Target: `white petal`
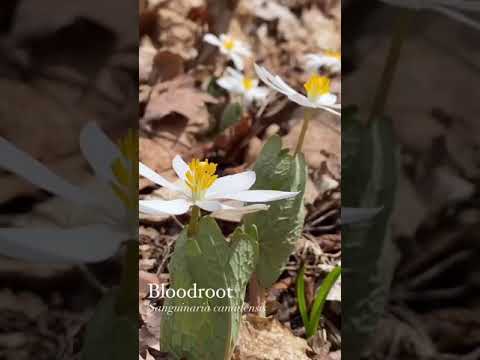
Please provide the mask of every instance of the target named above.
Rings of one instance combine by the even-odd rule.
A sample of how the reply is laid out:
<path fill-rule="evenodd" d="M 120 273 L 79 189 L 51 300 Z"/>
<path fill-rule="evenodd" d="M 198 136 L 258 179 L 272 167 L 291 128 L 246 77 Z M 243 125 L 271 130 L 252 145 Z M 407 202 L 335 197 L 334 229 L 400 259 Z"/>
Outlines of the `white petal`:
<path fill-rule="evenodd" d="M 240 93 L 241 93 L 241 86 L 240 81 L 234 78 L 229 76 L 225 76 L 217 80 L 217 84 L 221 87 L 229 92 Z"/>
<path fill-rule="evenodd" d="M 238 80 L 238 81 L 242 81 L 243 77 L 242 73 L 235 69 L 231 67 L 227 67 L 225 71 L 225 73 L 226 73 L 232 77 Z"/>
<path fill-rule="evenodd" d="M 254 64 L 257 75 L 264 83 L 276 91 L 285 94 L 284 92 L 285 91 L 277 87 L 272 81 L 274 78 L 265 68 L 261 67 L 256 64 Z"/>
<path fill-rule="evenodd" d="M 281 88 L 288 94 L 300 94 L 295 90 L 283 80 L 280 76 L 276 75 L 274 79 L 275 82 L 274 83 Z"/>
<path fill-rule="evenodd" d="M 176 155 L 172 162 L 172 166 L 175 172 L 180 179 L 185 180 L 186 178 L 186 174 L 189 170 L 189 167 L 185 161 L 178 155 Z"/>
<path fill-rule="evenodd" d="M 338 116 L 342 115 L 341 114 L 340 112 L 335 110 L 335 109 L 339 109 L 341 108 L 341 104 L 334 104 L 336 105 L 326 106 L 320 105 L 316 105 L 315 107 L 326 111 Z"/>
<path fill-rule="evenodd" d="M 241 201 L 246 202 L 267 202 L 279 200 L 292 198 L 299 194 L 298 192 L 287 192 L 268 190 L 252 190 L 248 191 L 244 191 L 233 194 L 229 194 L 222 197 L 225 199 L 229 199 Z"/>
<path fill-rule="evenodd" d="M 305 107 L 313 108 L 318 107 L 310 101 L 307 97 L 298 93 L 291 94 L 291 95 L 287 97 L 292 101 L 304 107 Z"/>
<path fill-rule="evenodd" d="M 317 102 L 320 106 L 331 106 L 335 104 L 337 100 L 337 96 L 333 94 L 329 93 L 321 96 L 320 96 Z"/>
<path fill-rule="evenodd" d="M 235 48 L 234 47 L 234 52 L 243 57 L 250 57 L 252 54 L 250 48 L 243 44 L 237 41 L 237 44 Z"/>
<path fill-rule="evenodd" d="M 292 101 L 302 106 L 312 108 L 320 108 L 340 116 L 340 113 L 330 108 L 336 107 L 337 106 L 327 106 L 319 104 L 315 104 L 310 101 L 307 97 L 299 93 L 292 88 L 284 81 L 278 76 L 274 76 L 270 73 L 264 68 L 254 64 L 256 72 L 260 79 L 265 82 L 268 86 L 281 93 L 285 95 Z"/>
<path fill-rule="evenodd" d="M 153 182 L 170 190 L 178 192 L 183 192 L 182 188 L 174 184 L 161 176 L 147 166 L 142 163 L 139 163 L 139 174 L 144 177 Z"/>
<path fill-rule="evenodd" d="M 290 93 L 276 84 L 275 77 L 270 73 L 263 67 L 259 66 L 256 64 L 254 64 L 255 70 L 259 78 L 267 85 L 278 92 L 279 92 L 285 95 L 289 95 Z"/>
<path fill-rule="evenodd" d="M 322 58 L 324 57 L 314 54 L 306 54 L 303 59 L 304 62 L 307 63 L 313 64 L 317 64 L 322 61 Z"/>
<path fill-rule="evenodd" d="M 330 66 L 330 70 L 335 73 L 340 73 L 341 71 L 341 61 L 336 61 L 336 62 L 331 64 Z"/>
<path fill-rule="evenodd" d="M 97 175 L 105 182 L 116 182 L 116 179 L 112 171 L 112 166 L 115 160 L 123 158 L 122 154 L 119 149 L 104 133 L 95 123 L 88 123 L 82 130 L 80 136 L 80 146 L 83 154 Z"/>
<path fill-rule="evenodd" d="M 252 95 L 251 92 L 248 92 L 243 94 L 243 105 L 245 108 L 249 108 L 250 106 L 254 101 L 255 100 Z M 259 102 L 260 104 L 260 101 Z"/>
<path fill-rule="evenodd" d="M 225 215 L 231 213 L 242 214 L 242 215 L 255 212 L 260 211 L 268 210 L 269 206 L 264 204 L 256 204 L 245 206 L 241 203 L 235 206 L 228 205 L 218 201 L 211 201 L 205 200 L 207 201 L 202 201 L 197 203 L 198 206 L 204 210 L 214 213 L 213 216 L 220 216 Z"/>
<path fill-rule="evenodd" d="M 254 204 L 243 206 L 244 205 L 238 206 L 230 206 L 223 204 L 222 205 L 222 212 L 234 212 L 244 214 L 252 213 L 255 212 L 268 210 L 270 206 L 269 205 L 261 204 Z"/>
<path fill-rule="evenodd" d="M 242 70 L 244 69 L 244 62 L 243 57 L 235 53 L 231 53 L 230 56 L 230 57 L 234 64 L 237 69 Z"/>
<path fill-rule="evenodd" d="M 219 201 L 215 201 L 203 200 L 205 201 L 200 201 L 195 204 L 200 207 L 202 209 L 210 212 L 214 212 L 218 211 L 222 209 L 222 205 Z"/>
<path fill-rule="evenodd" d="M 263 74 L 266 79 L 274 88 L 278 89 L 278 91 L 288 96 L 292 94 L 296 94 L 297 92 L 292 88 L 277 75 L 273 75 L 264 68 L 262 68 Z"/>
<path fill-rule="evenodd" d="M 80 263 L 97 262 L 105 260 L 115 255 L 121 243 L 129 239 L 128 233 L 107 225 L 94 225 L 90 226 L 69 229 L 22 229 L 18 228 L 4 229 L 0 229 L 0 253 L 7 256 L 19 259 L 37 262 L 50 263 L 71 263 L 75 264 Z"/>
<path fill-rule="evenodd" d="M 163 214 L 178 215 L 185 214 L 189 209 L 191 204 L 187 200 L 183 199 L 178 199 L 174 200 L 167 201 L 163 200 L 139 200 L 139 208 L 140 212 L 147 214 Z"/>
<path fill-rule="evenodd" d="M 342 224 L 357 224 L 367 222 L 373 219 L 382 209 L 382 207 L 376 208 L 354 208 L 342 207 L 341 212 L 341 218 Z"/>
<path fill-rule="evenodd" d="M 0 167 L 16 174 L 25 179 L 34 185 L 51 193 L 73 202 L 83 205 L 96 205 L 98 202 L 93 196 L 79 187 L 72 185 L 51 171 L 41 163 L 26 153 L 18 149 L 12 144 L 0 137 Z"/>
<path fill-rule="evenodd" d="M 267 88 L 263 87 L 256 87 L 249 92 L 249 95 L 252 96 L 253 99 L 258 100 L 262 102 L 265 101 L 265 100 L 269 93 L 269 91 Z"/>
<path fill-rule="evenodd" d="M 214 46 L 220 47 L 222 45 L 222 41 L 215 35 L 210 33 L 208 33 L 204 35 L 203 40 L 208 43 Z"/>
<path fill-rule="evenodd" d="M 247 190 L 252 187 L 256 180 L 256 176 L 255 172 L 251 171 L 248 171 L 241 173 L 222 177 L 216 180 L 208 190 L 204 198 L 208 200 L 223 198 L 222 197 L 227 194 L 232 194 Z"/>
<path fill-rule="evenodd" d="M 332 57 L 324 55 L 318 55 L 310 54 L 305 56 L 305 59 L 307 63 L 315 64 L 317 66 L 323 66 L 327 65 L 332 64 L 333 61 L 336 61 L 336 59 Z"/>

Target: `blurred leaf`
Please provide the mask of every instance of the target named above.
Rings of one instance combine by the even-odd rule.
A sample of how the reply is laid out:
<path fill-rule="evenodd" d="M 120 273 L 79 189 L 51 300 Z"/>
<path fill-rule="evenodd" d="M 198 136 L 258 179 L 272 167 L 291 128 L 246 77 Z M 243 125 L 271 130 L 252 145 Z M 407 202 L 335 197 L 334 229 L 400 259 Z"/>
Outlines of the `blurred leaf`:
<path fill-rule="evenodd" d="M 132 321 L 127 318 L 116 313 L 116 293 L 111 293 L 103 298 L 100 302 L 92 318 L 87 326 L 84 342 L 81 355 L 82 360 L 88 360 L 97 359 L 101 360 L 110 359 L 132 359 L 138 356 L 138 323 Z"/>
<path fill-rule="evenodd" d="M 307 338 L 311 337 L 316 333 L 320 320 L 327 297 L 335 283 L 339 277 L 341 273 L 341 267 L 336 267 L 331 271 L 323 281 L 317 292 L 310 314 L 309 324 L 306 328 L 306 334 Z"/>
<path fill-rule="evenodd" d="M 372 154 L 373 148 L 371 131 L 359 121 L 358 114 L 358 110 L 354 107 L 348 107 L 342 113 L 341 160 L 342 172 L 342 206 L 347 207 L 358 207 L 366 189 L 370 176 L 372 168 Z"/>
<path fill-rule="evenodd" d="M 226 129 L 238 123 L 239 123 L 242 118 L 243 110 L 242 106 L 238 103 L 228 104 L 227 106 L 224 110 L 222 116 L 219 126 L 219 132 L 223 132 Z"/>
<path fill-rule="evenodd" d="M 253 227 L 248 228 L 248 235 L 243 228 L 238 228 L 231 237 L 231 242 L 227 241 L 213 218 L 205 217 L 200 220 L 198 235 L 189 239 L 185 229 L 177 239 L 176 247 L 169 266 L 171 277 L 171 288 L 176 289 L 192 289 L 195 283 L 198 288 L 233 289 L 234 297 L 230 299 L 215 297 L 211 299 L 186 297 L 182 299 L 177 298 L 167 299 L 164 306 L 189 306 L 192 310 L 193 306 L 210 307 L 208 311 L 192 311 L 188 312 L 176 311 L 169 315 L 165 314 L 162 319 L 161 328 L 161 351 L 168 351 L 178 358 L 197 359 L 221 359 L 228 358 L 227 354 L 231 354 L 239 333 L 239 329 L 242 311 L 213 311 L 214 307 L 241 307 L 243 304 L 246 286 L 255 266 L 258 253 L 258 243 L 255 237 L 256 231 Z"/>
<path fill-rule="evenodd" d="M 254 168 L 257 178 L 253 189 L 265 189 L 283 191 L 300 192 L 296 197 L 289 199 L 276 201 L 269 204 L 270 208 L 266 211 L 259 212 L 245 216 L 244 221 L 247 227 L 254 225 L 257 227 L 259 235 L 260 254 L 258 264 L 255 271 L 259 282 L 264 288 L 269 288 L 279 277 L 290 255 L 294 250 L 296 242 L 300 238 L 303 228 L 305 215 L 304 202 L 304 195 L 306 183 L 307 169 L 303 155 L 298 153 L 295 157 L 288 153 L 288 149 L 282 149 L 282 143 L 280 137 L 273 135 L 265 145 Z"/>
<path fill-rule="evenodd" d="M 361 208 L 381 208 L 380 212 L 370 224 L 342 226 L 342 265 L 345 270 L 344 281 L 349 284 L 345 288 L 342 305 L 346 321 L 342 329 L 345 334 L 343 348 L 346 353 L 346 358 L 355 358 L 361 353 L 377 325 L 385 306 L 392 275 L 394 261 L 391 250 L 392 244 L 390 237 L 390 218 L 395 198 L 398 157 L 398 149 L 394 136 L 391 120 L 387 118 L 377 119 L 367 126 L 361 125 L 357 119 L 349 118 L 342 134 L 343 151 L 348 158 L 342 164 L 342 201 L 349 206 Z"/>

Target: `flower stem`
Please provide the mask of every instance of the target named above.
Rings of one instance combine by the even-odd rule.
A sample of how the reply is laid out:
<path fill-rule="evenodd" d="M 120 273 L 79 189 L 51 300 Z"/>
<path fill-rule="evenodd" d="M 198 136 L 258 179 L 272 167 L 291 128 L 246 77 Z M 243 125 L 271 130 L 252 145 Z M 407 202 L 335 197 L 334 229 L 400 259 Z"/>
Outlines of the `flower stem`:
<path fill-rule="evenodd" d="M 304 118 L 300 134 L 297 143 L 294 155 L 296 155 L 302 151 L 302 149 L 306 134 L 310 121 L 313 116 L 313 114 L 314 110 L 309 108 L 305 108 L 304 114 Z"/>
<path fill-rule="evenodd" d="M 395 31 L 391 43 L 385 66 L 382 73 L 380 83 L 375 96 L 371 112 L 369 118 L 369 122 L 372 122 L 376 117 L 384 115 L 385 108 L 388 97 L 390 93 L 391 87 L 400 56 L 402 48 L 406 38 L 414 12 L 410 9 L 401 9 L 395 28 Z"/>
<path fill-rule="evenodd" d="M 188 236 L 191 237 L 197 234 L 198 232 L 198 227 L 199 219 L 201 214 L 200 209 L 198 206 L 193 206 L 192 209 L 191 216 L 188 229 Z"/>

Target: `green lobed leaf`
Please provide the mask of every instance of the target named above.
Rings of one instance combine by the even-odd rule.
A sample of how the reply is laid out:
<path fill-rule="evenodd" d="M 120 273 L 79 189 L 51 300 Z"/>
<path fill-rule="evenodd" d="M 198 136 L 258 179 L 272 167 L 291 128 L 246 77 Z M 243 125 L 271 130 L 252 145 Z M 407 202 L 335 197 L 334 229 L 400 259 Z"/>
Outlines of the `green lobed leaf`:
<path fill-rule="evenodd" d="M 101 360 L 112 359 L 127 360 L 135 358 L 138 354 L 138 324 L 125 316 L 117 314 L 116 309 L 117 300 L 116 291 L 105 296 L 100 302 L 92 318 L 88 324 L 81 353 L 81 360 L 93 360 L 97 359 Z"/>
<path fill-rule="evenodd" d="M 269 203 L 270 207 L 267 211 L 263 211 L 248 215 L 244 217 L 244 224 L 248 227 L 254 225 L 258 228 L 260 253 L 256 271 L 257 278 L 261 286 L 268 288 L 278 279 L 289 257 L 294 250 L 296 241 L 300 238 L 303 228 L 305 216 L 304 201 L 304 195 L 306 183 L 307 169 L 303 154 L 293 156 L 288 153 L 288 149 L 282 149 L 282 143 L 279 136 L 272 136 L 265 145 L 254 168 L 258 179 L 252 189 L 263 189 L 283 191 L 300 192 L 297 196 L 293 198 Z"/>
<path fill-rule="evenodd" d="M 242 106 L 238 103 L 233 103 L 228 105 L 227 105 L 222 114 L 221 120 L 219 124 L 219 132 L 221 132 L 234 125 L 238 123 L 242 118 L 243 110 Z"/>
<path fill-rule="evenodd" d="M 181 299 L 166 299 L 165 306 L 209 306 L 212 311 L 216 307 L 242 308 L 246 286 L 255 266 L 258 253 L 258 246 L 255 228 L 248 228 L 248 233 L 242 228 L 238 228 L 227 242 L 213 218 L 207 216 L 200 219 L 198 235 L 189 239 L 185 229 L 177 240 L 176 247 L 170 263 L 171 287 L 175 289 L 191 289 L 196 282 L 198 288 L 226 289 L 230 287 L 235 295 L 233 298 L 193 299 L 189 298 Z M 224 312 L 216 311 L 196 312 L 175 312 L 170 315 L 163 315 L 161 326 L 161 350 L 169 352 L 178 359 L 184 358 L 188 360 L 205 359 L 226 359 L 232 351 L 238 336 L 241 317 L 241 311 Z"/>

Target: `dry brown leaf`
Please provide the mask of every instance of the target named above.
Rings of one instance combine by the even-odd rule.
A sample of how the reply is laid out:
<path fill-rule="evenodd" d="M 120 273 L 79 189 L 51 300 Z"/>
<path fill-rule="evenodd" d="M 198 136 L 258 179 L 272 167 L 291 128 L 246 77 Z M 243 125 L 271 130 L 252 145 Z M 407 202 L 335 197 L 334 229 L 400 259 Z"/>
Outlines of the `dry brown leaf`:
<path fill-rule="evenodd" d="M 140 353 L 144 350 L 149 347 L 160 350 L 159 345 L 160 331 L 161 311 L 156 311 L 150 307 L 150 300 L 144 300 L 139 302 L 139 312 L 143 323 L 139 331 L 139 339 Z"/>
<path fill-rule="evenodd" d="M 247 13 L 250 13 L 264 20 L 271 21 L 277 19 L 288 18 L 292 18 L 296 16 L 291 12 L 289 8 L 281 4 L 274 0 L 243 0 L 241 3 L 241 7 L 240 11 Z"/>
<path fill-rule="evenodd" d="M 144 84 L 143 84 L 139 86 L 139 105 L 143 106 L 145 104 L 148 102 L 151 90 L 151 86 Z"/>
<path fill-rule="evenodd" d="M 145 124 L 151 129 L 153 121 L 158 122 L 157 124 L 163 131 L 163 126 L 162 119 L 169 115 L 179 114 L 186 119 L 186 124 L 179 123 L 178 130 L 174 132 L 178 137 L 178 132 L 184 130 L 187 124 L 191 132 L 205 131 L 209 125 L 209 115 L 205 105 L 207 103 L 216 103 L 217 101 L 211 96 L 196 89 L 194 85 L 194 79 L 185 75 L 170 81 L 159 83 L 152 88 L 150 99 L 146 107 L 144 117 L 141 122 Z M 173 122 L 178 125 L 178 118 Z"/>
<path fill-rule="evenodd" d="M 186 60 L 192 60 L 198 55 L 197 42 L 201 36 L 202 30 L 202 26 L 193 21 L 187 17 L 192 9 L 204 6 L 204 0 L 177 0 L 171 1 L 160 7 L 157 13 L 157 20 L 155 30 L 157 37 L 157 41 L 161 46 L 158 50 L 167 50 L 181 56 Z"/>
<path fill-rule="evenodd" d="M 305 339 L 294 336 L 289 329 L 284 326 L 276 319 L 259 317 L 254 315 L 248 315 L 242 322 L 239 340 L 233 359 L 234 360 L 306 360 L 310 359 L 306 354 L 310 349 Z"/>
<path fill-rule="evenodd" d="M 322 49 L 339 50 L 341 42 L 341 27 L 340 23 L 337 19 L 326 17 L 322 11 L 316 7 L 312 7 L 308 10 L 305 10 L 302 15 L 302 21 L 308 34 L 307 38 L 312 40 L 314 48 Z"/>
<path fill-rule="evenodd" d="M 308 176 L 306 186 L 304 198 L 305 198 L 305 205 L 312 205 L 318 197 L 320 194 L 315 184 L 312 180 L 310 176 Z"/>
<path fill-rule="evenodd" d="M 145 83 L 149 81 L 152 72 L 153 66 L 153 61 L 157 52 L 151 41 L 151 40 L 148 36 L 144 36 L 141 41 L 139 48 L 139 79 L 141 83 Z"/>
<path fill-rule="evenodd" d="M 180 75 L 184 73 L 184 59 L 180 55 L 173 53 L 169 51 L 159 51 L 155 56 L 153 60 L 153 72 L 151 81 L 155 82 L 162 81 L 160 82 L 171 80 Z"/>

